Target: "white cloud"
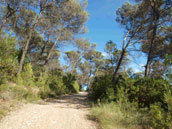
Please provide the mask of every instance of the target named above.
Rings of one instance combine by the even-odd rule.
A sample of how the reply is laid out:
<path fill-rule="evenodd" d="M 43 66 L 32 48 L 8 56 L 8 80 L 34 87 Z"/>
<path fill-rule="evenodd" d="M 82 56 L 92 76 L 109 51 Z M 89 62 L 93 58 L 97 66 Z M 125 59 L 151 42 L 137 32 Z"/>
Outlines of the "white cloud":
<path fill-rule="evenodd" d="M 132 68 L 133 72 L 138 73 L 139 72 L 143 72 L 144 70 L 144 68 L 145 64 L 140 63 L 142 64 L 140 64 L 132 63 L 128 66 Z"/>
<path fill-rule="evenodd" d="M 134 73 L 142 72 L 142 70 L 137 68 L 133 69 Z"/>
<path fill-rule="evenodd" d="M 108 55 L 107 53 L 103 52 L 102 51 L 102 55 L 105 57 L 109 56 Z"/>

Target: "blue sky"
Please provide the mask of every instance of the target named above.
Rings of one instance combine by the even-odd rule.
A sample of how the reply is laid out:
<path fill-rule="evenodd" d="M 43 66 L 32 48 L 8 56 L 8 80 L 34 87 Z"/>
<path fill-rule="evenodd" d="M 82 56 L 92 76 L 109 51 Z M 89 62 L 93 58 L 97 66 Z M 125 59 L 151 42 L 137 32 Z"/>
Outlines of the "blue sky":
<path fill-rule="evenodd" d="M 123 37 L 124 37 L 124 29 L 115 21 L 116 15 L 116 10 L 126 2 L 129 0 L 88 0 L 88 5 L 87 10 L 90 16 L 88 21 L 87 24 L 89 31 L 88 33 L 83 36 L 88 39 L 92 43 L 96 43 L 97 45 L 97 50 L 103 52 L 104 52 L 105 45 L 107 41 L 111 40 L 117 44 L 118 49 L 121 49 Z M 144 55 L 142 54 L 137 54 L 137 55 L 133 57 L 134 61 L 135 62 L 130 63 L 130 67 L 132 67 L 136 73 L 137 72 L 143 70 L 143 67 L 142 67 L 145 63 Z M 142 57 L 143 58 L 138 58 L 138 57 Z"/>
<path fill-rule="evenodd" d="M 103 51 L 105 43 L 110 40 L 112 40 L 116 43 L 118 47 L 120 47 L 120 43 L 123 36 L 123 31 L 119 24 L 115 22 L 115 13 L 118 8 L 127 1 L 125 0 L 88 0 L 88 5 L 87 10 L 90 16 L 89 17 L 88 23 L 87 23 L 89 31 L 85 36 L 86 38 L 90 39 L 91 42 L 97 43 L 97 49 L 101 51 Z"/>

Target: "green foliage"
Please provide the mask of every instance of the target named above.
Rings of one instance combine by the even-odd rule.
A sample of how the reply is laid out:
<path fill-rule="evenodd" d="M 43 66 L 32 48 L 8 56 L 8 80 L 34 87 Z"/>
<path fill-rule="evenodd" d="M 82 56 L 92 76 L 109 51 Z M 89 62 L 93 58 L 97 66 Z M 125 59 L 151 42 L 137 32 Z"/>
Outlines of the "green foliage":
<path fill-rule="evenodd" d="M 20 76 L 21 76 L 21 77 L 23 81 L 23 85 L 26 86 L 34 86 L 35 85 L 34 81 L 34 77 L 35 79 L 32 69 L 32 65 L 30 63 L 26 63 L 28 64 L 25 64 L 23 71 Z"/>
<path fill-rule="evenodd" d="M 53 70 L 53 71 L 48 72 L 50 73 L 43 73 L 40 75 L 38 81 L 37 79 L 37 84 L 40 88 L 40 92 L 39 93 L 42 99 L 43 98 L 53 97 L 64 94 L 66 93 L 66 88 L 64 84 L 63 83 L 62 77 L 63 77 L 59 71 L 57 70 Z"/>
<path fill-rule="evenodd" d="M 6 37 L 4 38 L 0 38 L 0 84 L 1 84 L 7 81 L 12 80 L 12 79 L 14 76 L 17 68 L 16 65 L 17 67 L 16 51 L 15 47 L 16 43 L 16 42 L 15 38 L 11 37 Z"/>
<path fill-rule="evenodd" d="M 150 118 L 150 126 L 156 129 L 171 129 L 172 116 L 171 112 L 168 112 L 163 109 L 161 104 L 159 103 L 157 103 L 152 105 L 151 104 L 150 109 L 149 114 L 148 114 Z"/>
<path fill-rule="evenodd" d="M 89 90 L 89 94 L 90 98 L 94 100 L 94 101 L 98 101 L 105 102 L 109 101 L 109 102 L 114 100 L 115 99 L 113 87 L 112 80 L 113 79 L 109 76 L 104 76 L 100 77 L 96 77 L 93 83 L 92 84 L 91 88 Z"/>
<path fill-rule="evenodd" d="M 150 106 L 150 110 L 148 114 L 148 115 L 150 118 L 150 124 L 153 128 L 158 129 L 171 129 L 172 125 L 171 122 L 172 124 L 172 96 L 171 91 L 169 91 L 165 93 L 164 96 L 163 102 L 165 103 L 161 104 L 163 103 L 156 103 Z"/>
<path fill-rule="evenodd" d="M 150 107 L 150 105 L 155 103 L 159 102 L 163 103 L 164 95 L 168 90 L 172 90 L 170 85 L 165 80 L 161 79 L 158 80 L 146 78 L 141 78 L 137 80 L 136 79 L 132 86 L 128 87 L 128 92 L 130 101 L 134 101 L 138 102 L 140 107 Z"/>
<path fill-rule="evenodd" d="M 65 76 L 63 76 L 61 72 L 58 70 L 54 70 L 47 73 L 43 73 L 41 74 L 36 82 L 37 86 L 41 87 L 40 88 L 39 95 L 40 93 L 41 98 L 46 99 L 44 98 L 54 97 L 65 94 L 70 93 L 68 94 L 74 93 L 78 93 L 80 88 L 80 87 L 76 80 L 74 75 L 70 74 L 68 74 Z"/>
<path fill-rule="evenodd" d="M 76 80 L 73 85 L 74 90 L 75 88 L 75 93 L 78 93 L 80 89 L 80 86 Z"/>
<path fill-rule="evenodd" d="M 52 93 L 51 90 L 48 85 L 44 85 L 46 86 L 40 87 L 39 94 L 42 99 L 44 99 L 49 98 Z M 54 94 L 53 96 L 55 96 Z"/>
<path fill-rule="evenodd" d="M 172 55 L 166 55 L 165 58 L 165 63 L 168 68 L 168 69 L 165 75 L 165 79 L 170 83 L 172 84 Z"/>
<path fill-rule="evenodd" d="M 148 120 L 147 124 L 151 127 L 157 129 L 169 129 L 171 128 L 172 116 L 172 112 L 171 114 L 172 108 L 172 97 L 171 93 L 172 89 L 170 84 L 166 81 L 163 79 L 159 79 L 141 78 L 135 79 L 125 78 L 121 78 L 118 83 L 118 87 L 120 87 L 120 89 L 118 89 L 118 98 L 121 98 L 123 101 L 123 96 L 129 97 L 128 98 L 128 100 L 133 103 L 133 102 L 138 104 L 140 109 L 141 109 L 144 107 L 148 107 L 148 109 L 146 111 L 146 115 L 148 119 Z M 124 104 L 127 102 L 125 101 L 120 102 L 123 104 Z M 129 108 L 125 105 L 121 107 Z M 124 93 L 121 93 L 121 89 L 123 89 L 122 92 Z"/>
<path fill-rule="evenodd" d="M 80 86 L 79 85 L 76 80 L 75 76 L 69 73 L 65 76 L 63 76 L 63 82 L 66 87 L 67 93 L 78 93 L 79 91 Z"/>
<path fill-rule="evenodd" d="M 128 122 L 127 126 L 130 123 L 132 125 L 138 125 L 146 127 L 151 127 L 157 129 L 169 129 L 171 128 L 172 118 L 172 96 L 171 91 L 172 93 L 172 88 L 170 84 L 166 81 L 163 79 L 138 78 L 130 78 L 126 76 L 125 77 L 121 76 L 118 77 L 117 82 L 116 88 L 113 88 L 114 87 L 114 86 L 111 79 L 107 76 L 102 76 L 104 77 L 95 78 L 95 79 L 89 92 L 90 97 L 95 101 L 101 102 L 102 103 L 111 101 L 115 101 L 120 110 L 123 114 L 121 114 L 125 117 L 124 121 L 123 126 Z M 113 125 L 113 127 L 119 127 L 114 125 L 111 123 L 115 124 L 113 120 L 111 118 L 107 120 L 104 120 L 108 114 L 104 108 L 104 111 L 99 111 L 105 113 L 103 114 L 96 114 L 92 115 L 96 117 L 100 122 L 103 126 L 106 125 L 104 128 L 111 128 L 107 126 Z M 130 118 L 134 112 L 138 113 L 138 117 L 133 116 L 133 118 Z M 95 108 L 95 110 L 102 110 L 103 106 L 99 106 L 101 107 Z M 113 96 L 113 99 L 109 99 L 108 96 Z M 112 88 L 112 90 L 110 93 L 108 88 Z M 138 122 L 137 124 L 134 122 Z M 93 111 L 96 112 L 98 111 Z M 113 112 L 115 111 L 110 111 Z M 106 121 L 105 123 L 103 122 Z"/>
<path fill-rule="evenodd" d="M 49 78 L 49 86 L 52 92 L 51 94 L 52 96 L 55 95 L 57 96 L 60 95 L 67 93 L 65 91 L 66 88 L 64 84 L 63 83 L 62 77 L 53 76 L 49 76 L 52 78 Z"/>
<path fill-rule="evenodd" d="M 47 72 L 40 72 L 40 74 L 37 78 L 35 82 L 36 86 L 39 87 L 43 87 L 47 85 L 48 77 L 48 76 Z"/>
<path fill-rule="evenodd" d="M 42 99 L 49 98 L 50 96 L 50 94 L 52 94 L 51 90 L 48 84 L 48 78 L 49 80 L 48 75 L 48 73 L 46 72 L 40 72 L 40 74 L 37 78 L 36 82 L 35 83 L 38 88 L 39 86 L 39 94 Z"/>

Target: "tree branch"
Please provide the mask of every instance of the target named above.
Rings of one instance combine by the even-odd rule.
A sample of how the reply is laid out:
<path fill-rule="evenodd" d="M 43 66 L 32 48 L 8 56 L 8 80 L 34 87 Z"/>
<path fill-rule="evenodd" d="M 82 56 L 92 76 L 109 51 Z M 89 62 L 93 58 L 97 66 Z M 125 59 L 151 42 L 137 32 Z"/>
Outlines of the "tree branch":
<path fill-rule="evenodd" d="M 127 39 L 130 32 L 130 31 L 129 29 L 123 41 L 123 45 L 122 48 L 126 47 L 125 46 L 125 43 Z"/>

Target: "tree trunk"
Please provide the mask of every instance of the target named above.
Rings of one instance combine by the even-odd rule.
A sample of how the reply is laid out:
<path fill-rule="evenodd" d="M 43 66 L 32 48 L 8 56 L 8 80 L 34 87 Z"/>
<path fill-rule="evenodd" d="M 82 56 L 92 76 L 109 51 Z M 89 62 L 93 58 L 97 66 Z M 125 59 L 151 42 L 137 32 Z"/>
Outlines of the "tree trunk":
<path fill-rule="evenodd" d="M 150 48 L 148 56 L 147 63 L 145 67 L 145 77 L 149 77 L 150 73 L 151 59 L 152 48 Z"/>
<path fill-rule="evenodd" d="M 56 46 L 56 45 L 60 38 L 61 34 L 61 33 L 60 31 L 57 37 L 55 42 L 51 48 L 47 57 L 44 64 L 45 66 L 47 64 L 51 56 L 53 50 Z"/>
<path fill-rule="evenodd" d="M 90 71 L 90 74 L 88 80 L 88 89 L 92 88 L 91 87 L 91 82 L 92 78 L 91 80 L 92 71 Z"/>
<path fill-rule="evenodd" d="M 115 82 L 117 74 L 119 70 L 123 59 L 126 51 L 125 47 L 124 49 L 123 47 L 122 52 L 120 58 L 115 69 L 115 72 L 113 74 L 112 82 Z"/>
<path fill-rule="evenodd" d="M 150 75 L 150 70 L 152 59 L 152 55 L 153 47 L 155 40 L 157 30 L 159 19 L 159 12 L 154 8 L 156 7 L 152 7 L 153 11 L 153 20 L 156 22 L 154 24 L 152 36 L 150 48 L 148 54 L 147 63 L 145 67 L 145 77 L 149 77 Z M 155 6 L 154 3 L 153 5 Z"/>
<path fill-rule="evenodd" d="M 33 32 L 39 20 L 43 10 L 41 9 L 38 16 L 37 16 L 35 24 L 32 26 L 34 27 L 32 27 L 27 40 L 26 43 L 26 44 L 23 51 L 20 61 L 19 68 L 17 74 L 18 76 L 21 72 L 23 67 L 25 57 L 28 49 L 29 45 L 32 35 Z"/>

